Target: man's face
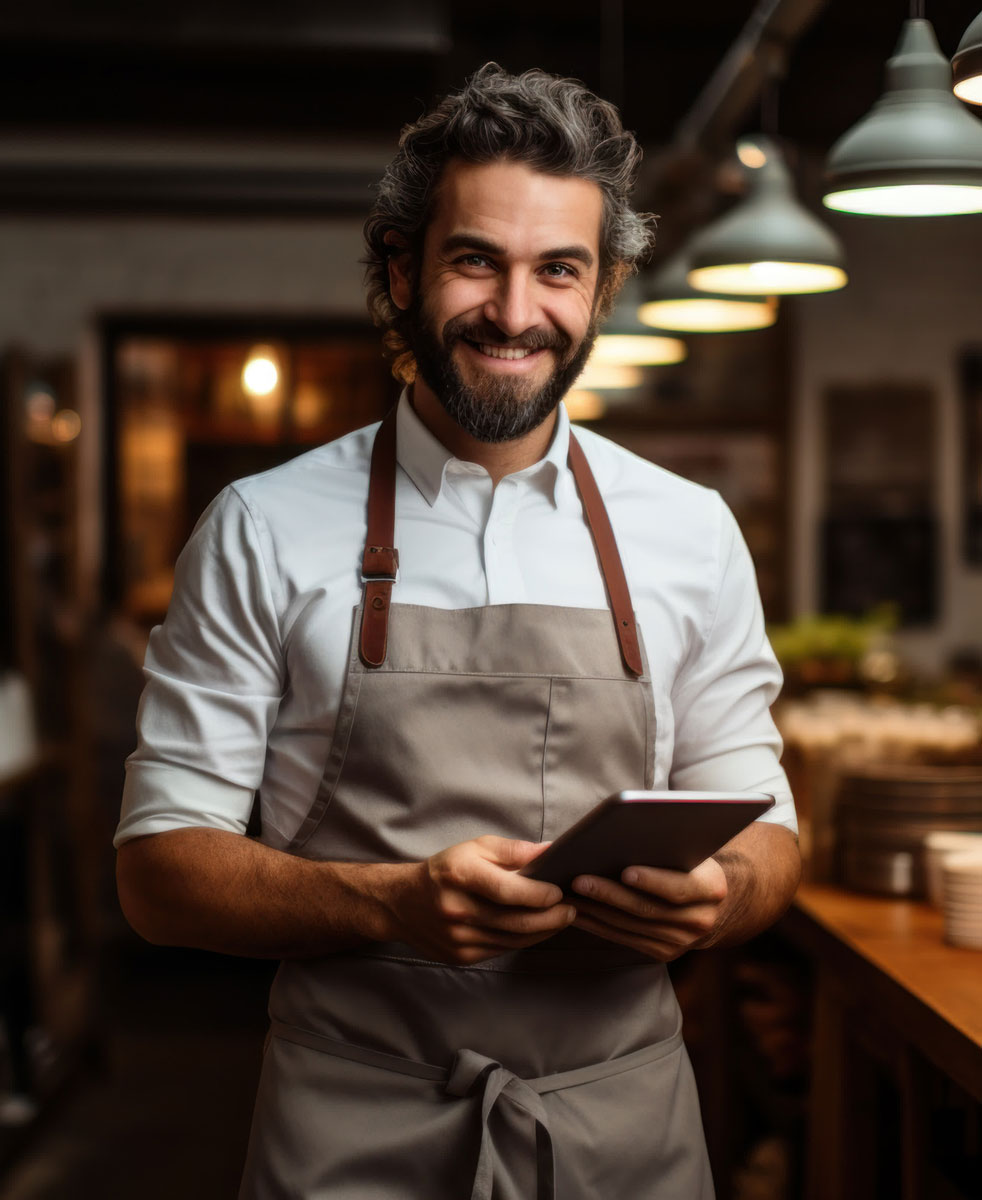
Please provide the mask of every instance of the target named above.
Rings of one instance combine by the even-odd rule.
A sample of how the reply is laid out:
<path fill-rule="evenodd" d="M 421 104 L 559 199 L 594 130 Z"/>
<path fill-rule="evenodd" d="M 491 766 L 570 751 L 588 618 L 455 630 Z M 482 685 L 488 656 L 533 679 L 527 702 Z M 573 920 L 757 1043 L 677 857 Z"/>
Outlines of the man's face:
<path fill-rule="evenodd" d="M 423 383 L 433 391 L 450 416 L 472 436 L 487 443 L 519 438 L 543 422 L 578 376 L 593 345 L 603 195 L 592 181 L 542 173 L 522 164 L 505 161 L 477 165 L 453 160 L 445 170 L 425 236 L 417 286 L 410 304 L 412 323 L 411 343 Z"/>

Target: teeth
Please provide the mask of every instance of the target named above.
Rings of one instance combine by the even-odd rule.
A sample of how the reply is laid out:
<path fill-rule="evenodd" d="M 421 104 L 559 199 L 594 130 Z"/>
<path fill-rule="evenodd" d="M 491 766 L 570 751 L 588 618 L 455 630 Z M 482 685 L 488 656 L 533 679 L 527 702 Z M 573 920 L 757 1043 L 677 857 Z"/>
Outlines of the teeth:
<path fill-rule="evenodd" d="M 491 357 L 513 360 L 525 358 L 533 352 L 533 350 L 524 348 L 510 348 L 484 344 L 480 344 L 479 348 L 482 353 Z"/>

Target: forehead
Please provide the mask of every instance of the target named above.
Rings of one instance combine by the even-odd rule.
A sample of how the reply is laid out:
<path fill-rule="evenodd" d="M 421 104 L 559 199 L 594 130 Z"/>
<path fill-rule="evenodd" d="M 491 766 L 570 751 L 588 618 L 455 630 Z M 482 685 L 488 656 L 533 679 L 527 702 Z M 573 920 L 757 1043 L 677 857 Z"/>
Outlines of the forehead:
<path fill-rule="evenodd" d="M 516 257 L 537 257 L 556 247 L 580 244 L 591 250 L 594 261 L 598 259 L 603 205 L 601 188 L 589 179 L 545 173 L 525 164 L 503 160 L 477 164 L 452 159 L 442 174 L 426 236 L 426 248 L 438 250 L 443 240 L 470 232 L 494 242 Z"/>

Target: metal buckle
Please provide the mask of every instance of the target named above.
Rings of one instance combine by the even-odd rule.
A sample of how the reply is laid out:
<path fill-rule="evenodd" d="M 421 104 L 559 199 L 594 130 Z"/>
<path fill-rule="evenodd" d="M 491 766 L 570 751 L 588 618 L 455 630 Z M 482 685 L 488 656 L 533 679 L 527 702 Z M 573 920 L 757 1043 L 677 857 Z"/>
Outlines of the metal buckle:
<path fill-rule="evenodd" d="M 368 546 L 364 557 L 360 581 L 364 584 L 370 582 L 397 582 L 399 570 L 399 557 L 398 550 L 392 547 Z M 391 556 L 393 570 L 366 571 L 365 567 L 370 555 Z"/>

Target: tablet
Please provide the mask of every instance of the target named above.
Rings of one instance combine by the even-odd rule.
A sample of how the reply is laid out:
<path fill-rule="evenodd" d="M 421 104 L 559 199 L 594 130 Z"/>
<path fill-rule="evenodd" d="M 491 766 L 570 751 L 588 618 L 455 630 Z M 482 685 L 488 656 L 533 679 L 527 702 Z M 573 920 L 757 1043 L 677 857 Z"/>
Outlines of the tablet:
<path fill-rule="evenodd" d="M 713 854 L 744 828 L 774 805 L 774 796 L 761 793 L 737 793 L 636 790 L 619 792 L 602 801 L 521 870 L 521 874 L 558 885 L 566 890 L 577 875 L 590 874 L 616 879 L 627 866 L 638 865 L 688 871 Z"/>

